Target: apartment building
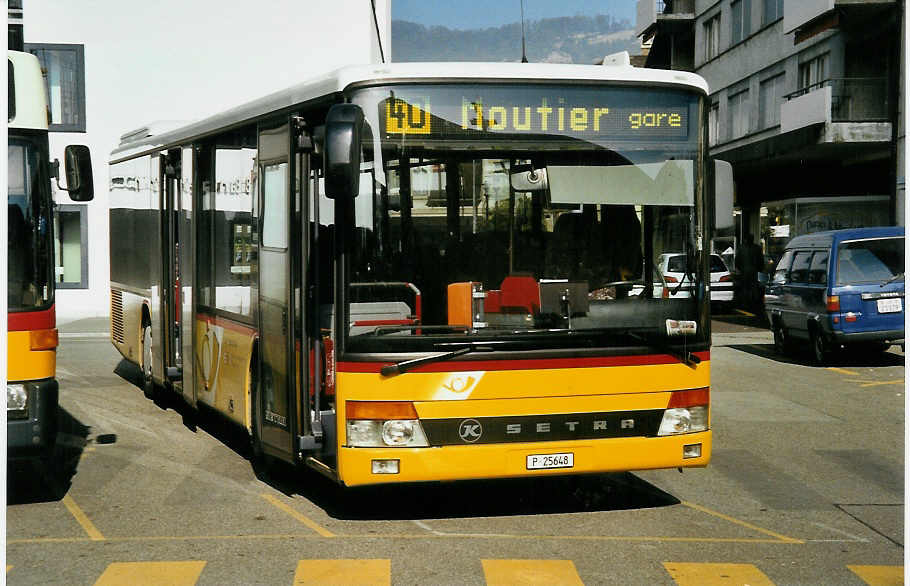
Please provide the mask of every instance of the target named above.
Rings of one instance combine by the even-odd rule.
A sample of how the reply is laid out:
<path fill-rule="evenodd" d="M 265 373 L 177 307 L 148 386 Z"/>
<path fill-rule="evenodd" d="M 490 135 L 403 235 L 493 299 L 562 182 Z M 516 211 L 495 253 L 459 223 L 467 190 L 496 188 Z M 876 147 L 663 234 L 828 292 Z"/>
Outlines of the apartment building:
<path fill-rule="evenodd" d="M 777 257 L 788 239 L 799 234 L 844 227 L 904 224 L 903 36 L 904 0 L 637 0 L 637 34 L 651 46 L 644 60 L 646 67 L 694 71 L 707 79 L 711 91 L 708 110 L 710 155 L 733 163 L 737 220 L 735 234 L 724 234 L 715 245 L 716 250 L 751 233 L 771 259 Z"/>

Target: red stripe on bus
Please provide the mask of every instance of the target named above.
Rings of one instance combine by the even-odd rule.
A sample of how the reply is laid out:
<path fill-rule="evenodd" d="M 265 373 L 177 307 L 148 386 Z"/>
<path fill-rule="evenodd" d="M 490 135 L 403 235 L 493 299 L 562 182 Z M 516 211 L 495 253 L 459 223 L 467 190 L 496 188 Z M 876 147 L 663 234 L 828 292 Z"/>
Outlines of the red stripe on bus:
<path fill-rule="evenodd" d="M 55 315 L 55 306 L 52 305 L 49 309 L 43 311 L 25 312 L 8 312 L 8 331 L 27 331 L 49 329 L 54 329 L 56 320 Z"/>
<path fill-rule="evenodd" d="M 407 325 L 415 325 L 420 322 L 415 319 L 404 319 L 400 320 L 366 320 L 356 321 L 351 325 L 356 326 L 384 326 Z"/>
<path fill-rule="evenodd" d="M 664 354 L 585 358 L 501 360 L 471 361 L 445 361 L 417 367 L 408 372 L 437 373 L 444 372 L 475 371 L 529 370 L 608 367 L 674 364 L 681 363 L 678 358 Z M 337 372 L 362 373 L 378 373 L 383 366 L 390 363 L 364 362 L 354 362 L 346 361 L 337 363 Z M 710 360 L 710 351 L 693 353 L 704 362 Z"/>

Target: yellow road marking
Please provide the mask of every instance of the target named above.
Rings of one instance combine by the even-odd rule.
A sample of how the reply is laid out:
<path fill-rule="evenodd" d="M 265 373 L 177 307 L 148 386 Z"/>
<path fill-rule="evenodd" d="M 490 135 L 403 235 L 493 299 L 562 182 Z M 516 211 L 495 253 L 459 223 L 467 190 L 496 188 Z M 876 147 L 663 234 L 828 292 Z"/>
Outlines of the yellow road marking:
<path fill-rule="evenodd" d="M 70 496 L 68 494 L 63 497 L 62 502 L 82 527 L 92 541 L 98 541 L 105 540 L 105 538 Z"/>
<path fill-rule="evenodd" d="M 501 559 L 497 560 L 483 559 L 482 564 L 487 586 L 510 586 L 515 584 L 549 586 L 584 586 L 572 561 L 568 560 L 545 560 Z"/>
<path fill-rule="evenodd" d="M 727 521 L 770 536 L 774 537 L 782 542 L 788 543 L 801 544 L 805 543 L 804 541 L 783 535 L 757 526 L 749 523 L 693 503 L 682 501 L 682 505 L 698 510 Z"/>
<path fill-rule="evenodd" d="M 881 381 L 858 381 L 864 384 L 860 384 L 861 388 L 877 386 L 890 385 L 904 385 L 904 379 L 895 379 L 897 380 Z"/>
<path fill-rule="evenodd" d="M 120 586 L 126 584 L 133 586 L 156 586 L 162 584 L 166 584 L 170 586 L 190 586 L 195 585 L 206 563 L 205 561 L 184 561 L 180 562 L 147 562 L 111 563 L 95 583 L 95 586 Z"/>
<path fill-rule="evenodd" d="M 904 566 L 883 566 L 861 565 L 848 565 L 847 567 L 864 581 L 871 586 L 881 586 L 900 585 L 904 584 Z"/>
<path fill-rule="evenodd" d="M 827 370 L 851 376 L 859 376 L 859 373 L 850 370 L 834 367 L 828 367 Z"/>
<path fill-rule="evenodd" d="M 302 560 L 298 562 L 294 578 L 294 586 L 328 585 L 387 586 L 391 584 L 391 563 L 389 559 L 337 559 L 333 560 Z"/>
<path fill-rule="evenodd" d="M 318 524 L 286 504 L 269 494 L 260 495 L 267 501 L 296 519 L 322 536 L 329 538 L 335 537 L 335 535 Z"/>
<path fill-rule="evenodd" d="M 741 309 L 736 308 L 735 311 L 743 315 L 750 317 L 755 317 L 755 314 L 749 312 Z"/>
<path fill-rule="evenodd" d="M 703 563 L 687 563 L 665 562 L 664 567 L 678 585 L 683 586 L 747 585 L 752 586 L 775 586 L 768 577 L 755 566 L 751 564 Z"/>

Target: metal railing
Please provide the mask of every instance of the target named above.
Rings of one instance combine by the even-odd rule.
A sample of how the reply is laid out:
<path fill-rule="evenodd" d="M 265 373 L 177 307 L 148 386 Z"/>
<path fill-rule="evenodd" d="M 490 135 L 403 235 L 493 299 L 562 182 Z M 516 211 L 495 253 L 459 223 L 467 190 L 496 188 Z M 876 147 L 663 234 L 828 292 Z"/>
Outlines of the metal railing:
<path fill-rule="evenodd" d="M 825 87 L 832 87 L 832 97 L 831 116 L 832 122 L 864 122 L 889 121 L 889 99 L 886 76 L 872 78 L 831 78 L 805 87 L 784 96 L 785 100 L 791 100 Z"/>

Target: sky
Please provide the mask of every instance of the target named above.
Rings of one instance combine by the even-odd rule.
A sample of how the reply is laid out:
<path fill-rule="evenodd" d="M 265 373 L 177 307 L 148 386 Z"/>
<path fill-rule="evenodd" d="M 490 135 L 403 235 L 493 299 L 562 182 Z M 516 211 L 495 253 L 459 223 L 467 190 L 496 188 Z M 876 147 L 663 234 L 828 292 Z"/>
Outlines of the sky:
<path fill-rule="evenodd" d="M 457 0 L 440 1 L 418 0 L 392 0 L 392 19 L 409 21 L 428 26 L 440 25 L 456 29 L 469 29 L 495 27 L 520 21 L 521 5 L 519 0 Z M 586 16 L 605 14 L 634 23 L 636 6 L 634 0 L 524 0 L 524 12 L 526 21 L 546 18 L 581 15 Z"/>

